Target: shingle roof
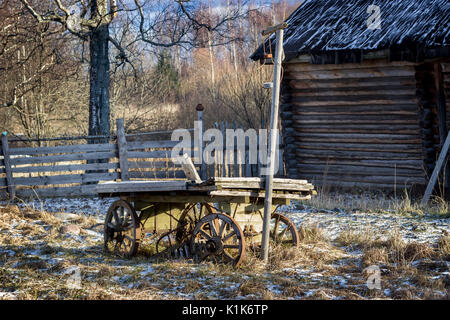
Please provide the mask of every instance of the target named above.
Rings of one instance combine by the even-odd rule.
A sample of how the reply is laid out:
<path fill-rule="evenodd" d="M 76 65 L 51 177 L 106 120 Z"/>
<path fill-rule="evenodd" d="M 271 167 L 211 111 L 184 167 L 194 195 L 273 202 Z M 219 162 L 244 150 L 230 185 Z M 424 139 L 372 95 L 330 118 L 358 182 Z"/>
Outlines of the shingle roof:
<path fill-rule="evenodd" d="M 317 54 L 349 50 L 357 50 L 372 51 L 385 49 L 395 46 L 413 46 L 428 49 L 450 46 L 450 0 L 305 0 L 291 15 L 286 21 L 289 26 L 285 31 L 284 49 L 287 61 L 301 54 Z M 368 28 L 367 22 L 372 13 L 367 13 L 370 5 L 379 5 L 381 16 L 381 29 L 374 29 Z M 254 60 L 262 59 L 264 53 L 262 45 L 249 57 Z M 269 41 L 266 40 L 265 49 L 269 53 Z M 272 35 L 272 46 L 274 46 L 274 35 Z"/>

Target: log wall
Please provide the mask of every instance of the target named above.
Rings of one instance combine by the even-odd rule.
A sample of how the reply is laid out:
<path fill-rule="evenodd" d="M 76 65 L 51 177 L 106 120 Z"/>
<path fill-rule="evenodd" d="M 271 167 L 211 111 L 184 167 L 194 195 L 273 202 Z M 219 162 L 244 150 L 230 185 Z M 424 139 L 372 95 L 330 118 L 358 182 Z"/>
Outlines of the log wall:
<path fill-rule="evenodd" d="M 408 62 L 390 62 L 379 60 L 372 60 L 360 64 L 314 65 L 303 63 L 285 63 L 283 84 L 282 113 L 283 136 L 286 147 L 285 160 L 288 177 L 312 180 L 316 184 L 349 187 L 357 186 L 373 188 L 402 188 L 426 184 L 426 174 L 423 135 L 423 111 L 418 102 L 417 94 L 416 65 Z"/>

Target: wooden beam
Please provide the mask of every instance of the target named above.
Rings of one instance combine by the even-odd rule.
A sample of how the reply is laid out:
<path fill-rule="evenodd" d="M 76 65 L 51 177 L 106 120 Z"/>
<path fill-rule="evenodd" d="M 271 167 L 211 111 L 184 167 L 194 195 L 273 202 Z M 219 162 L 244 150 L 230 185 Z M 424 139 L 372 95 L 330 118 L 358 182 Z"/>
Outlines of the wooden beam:
<path fill-rule="evenodd" d="M 450 145 L 450 132 L 447 136 L 447 137 L 443 146 L 437 162 L 432 175 L 427 186 L 426 190 L 421 202 L 421 205 L 426 205 L 428 202 L 436 184 L 437 180 L 437 179 L 444 164 L 447 158 L 448 153 Z"/>
<path fill-rule="evenodd" d="M 181 165 L 187 179 L 199 183 L 203 182 L 199 175 L 190 157 L 186 154 L 182 156 L 177 158 L 177 163 Z"/>
<path fill-rule="evenodd" d="M 274 26 L 272 26 L 262 31 L 262 35 L 265 36 L 266 36 L 275 32 L 279 30 L 284 29 L 288 27 L 288 24 L 285 22 L 282 23 Z"/>
<path fill-rule="evenodd" d="M 10 200 L 13 200 L 15 197 L 15 188 L 13 176 L 11 168 L 9 149 L 8 145 L 8 141 L 7 132 L 3 132 L 1 142 L 2 140 L 2 152 L 4 159 L 3 158 L 5 168 L 7 187 L 9 195 Z"/>
<path fill-rule="evenodd" d="M 119 153 L 119 160 L 121 176 L 121 180 L 124 181 L 128 181 L 129 179 L 129 171 L 128 158 L 127 143 L 125 135 L 124 124 L 124 119 L 117 119 L 116 123 L 117 129 L 117 142 Z"/>

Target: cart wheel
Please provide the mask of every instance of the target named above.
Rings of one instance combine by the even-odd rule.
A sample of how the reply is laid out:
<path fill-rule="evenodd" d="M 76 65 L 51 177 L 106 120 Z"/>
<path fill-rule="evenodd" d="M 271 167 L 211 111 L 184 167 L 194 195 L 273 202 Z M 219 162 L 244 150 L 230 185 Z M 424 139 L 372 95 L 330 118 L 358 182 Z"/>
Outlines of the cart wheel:
<path fill-rule="evenodd" d="M 109 209 L 105 219 L 104 232 L 104 248 L 107 253 L 115 254 L 119 256 L 128 258 L 134 256 L 137 252 L 140 240 L 141 234 L 140 226 L 138 217 L 132 206 L 127 201 L 119 200 L 113 203 Z"/>
<path fill-rule="evenodd" d="M 178 231 L 176 232 L 175 239 L 178 243 L 185 241 L 192 233 L 195 227 L 200 220 L 205 216 L 211 214 L 216 213 L 216 211 L 212 204 L 206 203 L 190 203 L 181 215 L 177 225 Z"/>
<path fill-rule="evenodd" d="M 272 241 L 279 245 L 288 246 L 298 247 L 299 243 L 299 237 L 296 226 L 290 219 L 283 215 L 277 213 L 273 213 L 271 219 L 271 224 L 270 237 Z"/>
<path fill-rule="evenodd" d="M 211 260 L 215 262 L 229 263 L 237 267 L 242 261 L 246 250 L 244 234 L 235 220 L 229 216 L 221 213 L 215 213 L 203 217 L 197 224 L 194 229 L 191 241 L 191 246 L 197 261 Z"/>

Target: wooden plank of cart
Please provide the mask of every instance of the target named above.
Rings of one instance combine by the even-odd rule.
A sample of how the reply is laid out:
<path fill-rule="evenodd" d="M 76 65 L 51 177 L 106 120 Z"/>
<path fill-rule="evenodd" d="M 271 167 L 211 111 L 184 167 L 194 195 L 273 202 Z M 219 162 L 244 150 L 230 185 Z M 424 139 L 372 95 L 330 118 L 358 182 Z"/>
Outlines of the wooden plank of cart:
<path fill-rule="evenodd" d="M 96 189 L 100 197 L 120 197 L 108 210 L 105 220 L 105 251 L 125 257 L 130 257 L 136 254 L 139 246 L 146 241 L 146 247 L 152 254 L 192 259 L 198 262 L 205 260 L 227 263 L 237 266 L 241 263 L 248 248 L 256 248 L 260 247 L 263 224 L 265 178 L 224 178 L 216 177 L 205 181 L 167 180 L 111 182 L 99 184 Z M 296 227 L 286 216 L 275 212 L 280 205 L 290 205 L 292 200 L 308 200 L 315 193 L 313 185 L 304 180 L 274 179 L 273 188 L 273 203 L 271 227 L 271 240 L 281 246 L 298 246 L 299 239 Z"/>

